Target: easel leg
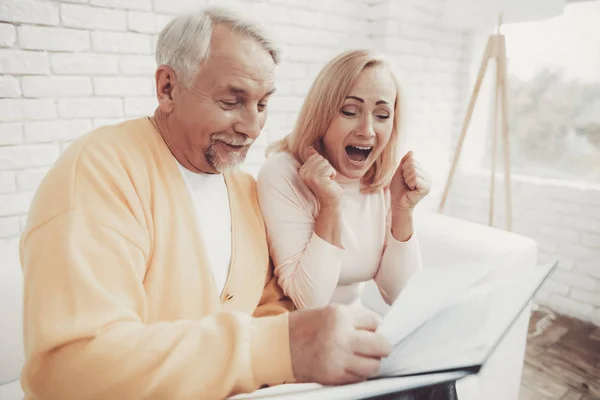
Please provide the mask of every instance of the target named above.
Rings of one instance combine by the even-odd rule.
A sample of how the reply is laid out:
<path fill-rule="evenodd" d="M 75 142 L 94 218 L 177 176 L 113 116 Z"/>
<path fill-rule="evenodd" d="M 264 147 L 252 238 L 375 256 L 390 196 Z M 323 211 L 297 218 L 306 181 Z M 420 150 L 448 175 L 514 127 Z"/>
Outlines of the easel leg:
<path fill-rule="evenodd" d="M 499 50 L 499 61 L 500 81 L 502 90 L 501 94 L 502 104 L 502 126 L 503 142 L 504 164 L 505 200 L 506 228 L 508 231 L 512 231 L 512 220 L 511 185 L 510 162 L 510 149 L 508 119 L 507 92 L 506 67 L 506 54 L 504 37 L 502 37 Z"/>
<path fill-rule="evenodd" d="M 461 152 L 467 130 L 471 119 L 475 104 L 486 70 L 492 51 L 493 44 L 491 38 L 487 44 L 474 88 L 463 124 L 461 132 L 453 159 L 444 191 L 442 197 L 439 209 L 442 213 L 444 208 L 452 182 Z"/>
<path fill-rule="evenodd" d="M 496 74 L 493 119 L 492 157 L 491 176 L 490 194 L 489 215 L 489 226 L 493 226 L 495 194 L 495 184 L 497 147 L 498 127 L 498 117 L 500 106 L 500 97 L 501 89 L 500 85 L 501 75 L 500 68 L 501 68 L 498 58 L 496 58 Z"/>

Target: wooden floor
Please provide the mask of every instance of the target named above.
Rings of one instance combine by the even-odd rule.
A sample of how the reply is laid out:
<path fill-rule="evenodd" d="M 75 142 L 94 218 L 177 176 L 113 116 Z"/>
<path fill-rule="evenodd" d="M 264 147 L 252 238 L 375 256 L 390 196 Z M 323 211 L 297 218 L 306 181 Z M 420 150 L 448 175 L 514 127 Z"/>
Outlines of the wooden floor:
<path fill-rule="evenodd" d="M 600 328 L 570 317 L 556 315 L 556 319 L 552 323 L 541 335 L 529 338 L 527 345 L 520 400 L 585 400 L 600 399 Z M 545 313 L 536 311 L 531 318 L 529 329 L 530 333 L 534 332 L 536 323 Z"/>

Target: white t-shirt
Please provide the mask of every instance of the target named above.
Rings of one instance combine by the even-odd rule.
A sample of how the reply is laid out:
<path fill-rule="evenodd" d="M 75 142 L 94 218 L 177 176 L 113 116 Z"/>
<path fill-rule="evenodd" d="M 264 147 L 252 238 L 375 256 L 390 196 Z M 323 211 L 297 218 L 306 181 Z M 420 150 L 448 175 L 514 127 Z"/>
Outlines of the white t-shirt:
<path fill-rule="evenodd" d="M 191 195 L 193 203 L 195 207 L 198 226 L 204 242 L 204 247 L 217 285 L 218 293 L 221 293 L 225 284 L 229 270 L 231 258 L 231 220 L 229 200 L 226 185 L 223 174 L 215 174 L 195 173 L 178 164 Z"/>

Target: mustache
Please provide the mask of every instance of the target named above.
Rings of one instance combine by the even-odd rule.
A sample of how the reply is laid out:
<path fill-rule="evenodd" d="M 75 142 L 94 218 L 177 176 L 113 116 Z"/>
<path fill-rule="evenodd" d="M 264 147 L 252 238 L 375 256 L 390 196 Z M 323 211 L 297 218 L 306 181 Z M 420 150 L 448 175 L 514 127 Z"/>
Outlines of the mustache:
<path fill-rule="evenodd" d="M 211 136 L 213 142 L 217 140 L 221 141 L 229 145 L 236 146 L 250 146 L 255 141 L 246 135 L 242 134 L 232 134 L 220 133 L 216 133 Z"/>

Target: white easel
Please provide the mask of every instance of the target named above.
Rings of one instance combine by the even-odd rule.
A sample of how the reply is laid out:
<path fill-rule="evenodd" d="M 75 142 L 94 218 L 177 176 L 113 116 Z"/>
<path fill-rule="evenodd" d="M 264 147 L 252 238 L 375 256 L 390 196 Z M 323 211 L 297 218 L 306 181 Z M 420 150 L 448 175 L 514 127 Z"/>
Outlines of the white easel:
<path fill-rule="evenodd" d="M 503 144 L 506 222 L 506 229 L 512 231 L 511 183 L 510 174 L 510 157 L 507 102 L 506 53 L 505 36 L 499 33 L 502 22 L 502 15 L 500 15 L 496 34 L 489 37 L 464 121 L 452 163 L 439 208 L 439 212 L 442 213 L 446 202 L 461 152 L 463 144 L 483 79 L 490 59 L 494 59 L 496 63 L 495 97 L 493 119 L 493 133 L 491 186 L 489 216 L 489 226 L 493 225 L 495 187 L 498 119 L 498 112 L 502 113 L 501 117 Z"/>

